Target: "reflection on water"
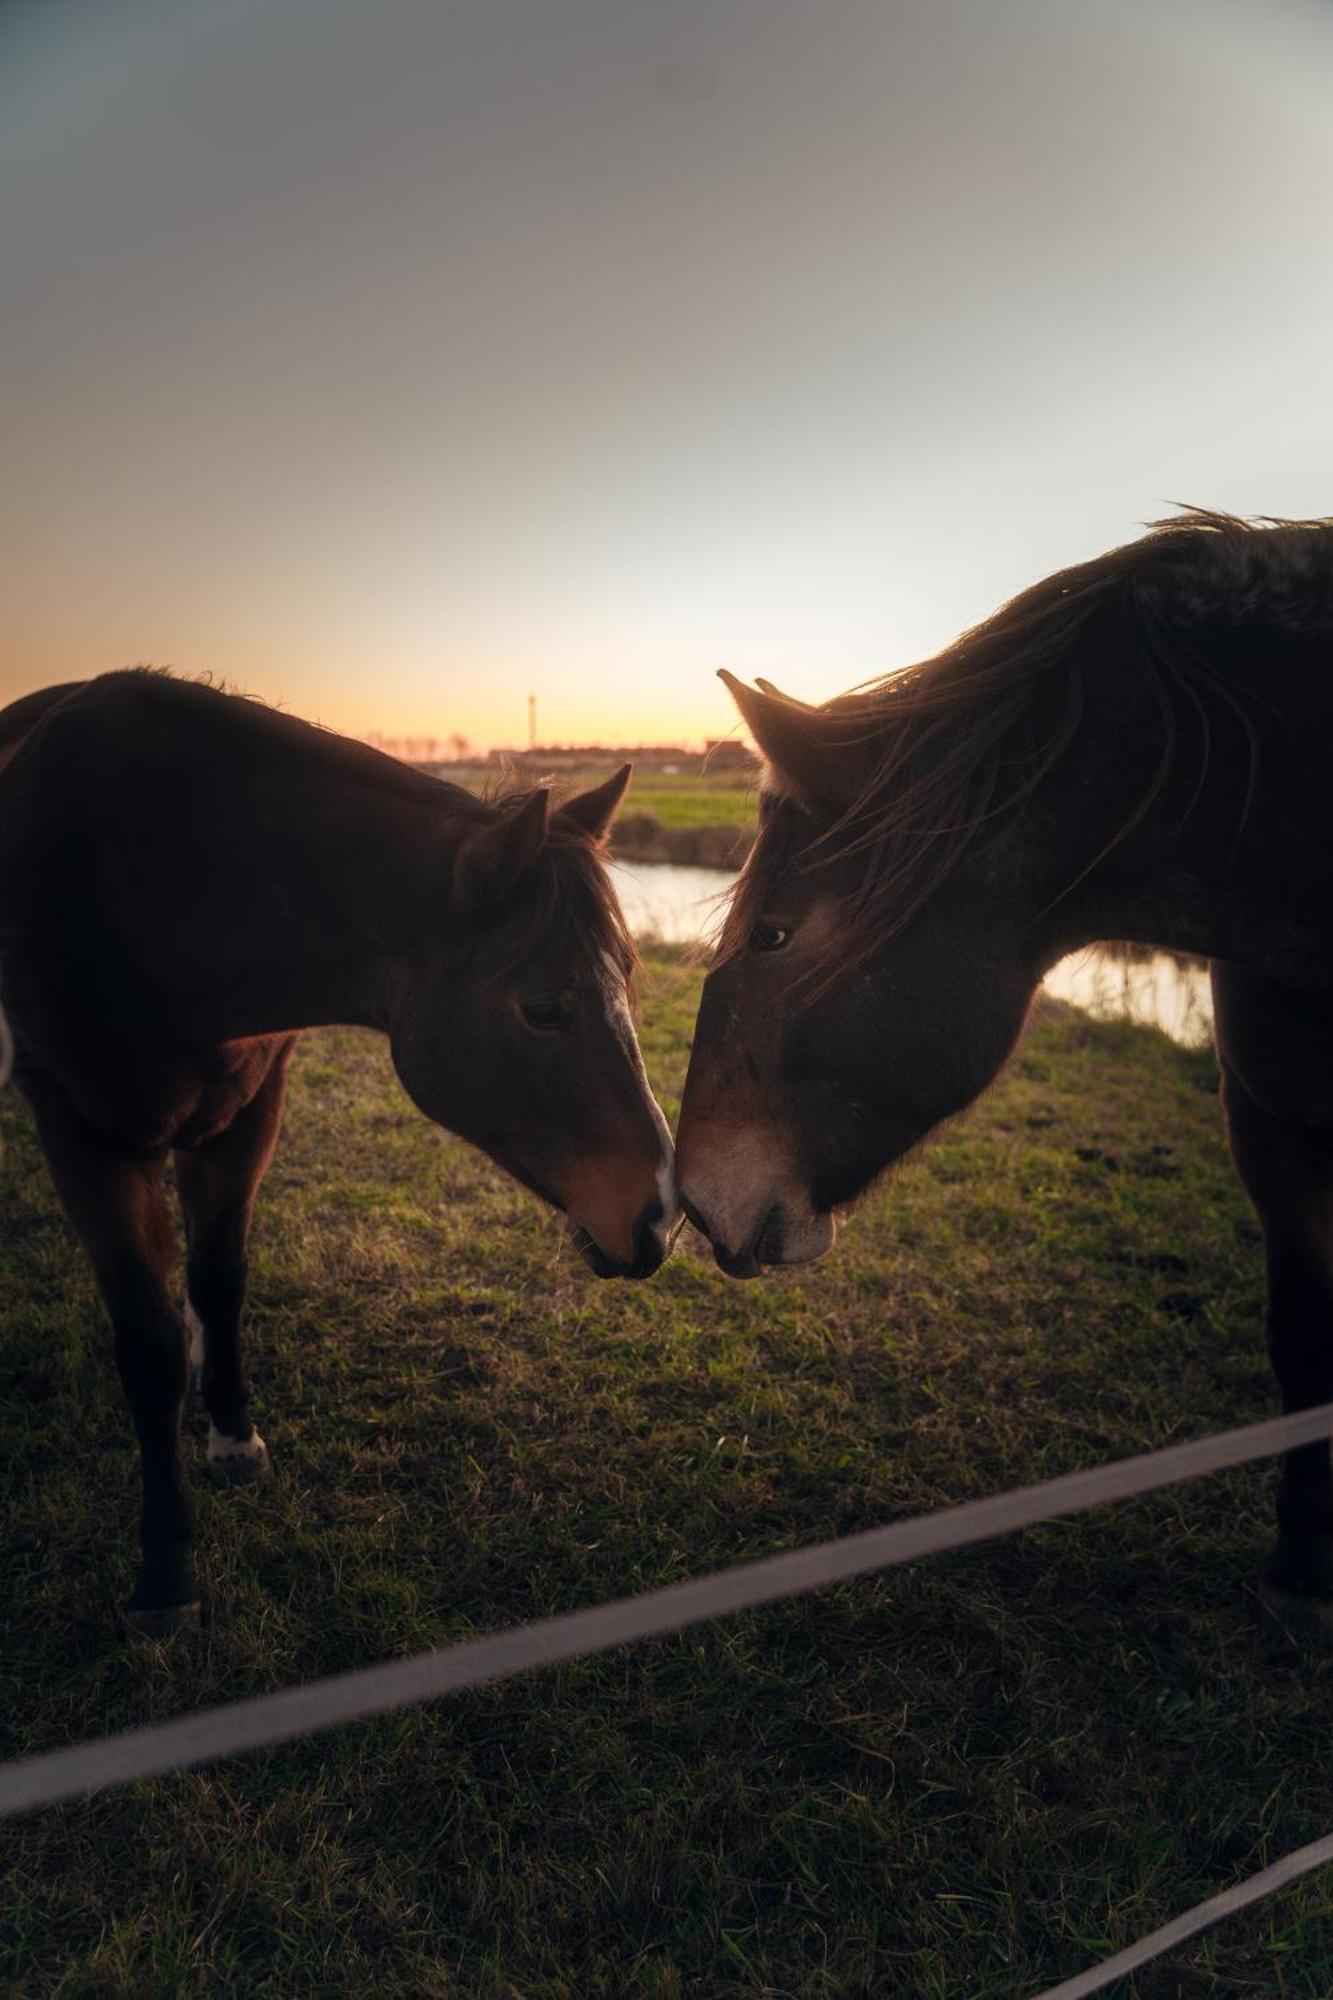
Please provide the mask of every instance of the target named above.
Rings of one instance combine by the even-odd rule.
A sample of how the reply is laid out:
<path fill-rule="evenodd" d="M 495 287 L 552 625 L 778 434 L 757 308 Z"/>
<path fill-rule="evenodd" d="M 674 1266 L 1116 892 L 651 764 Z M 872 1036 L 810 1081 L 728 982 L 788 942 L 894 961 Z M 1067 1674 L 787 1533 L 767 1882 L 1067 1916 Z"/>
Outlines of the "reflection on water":
<path fill-rule="evenodd" d="M 1160 951 L 1127 957 L 1113 947 L 1091 947 L 1058 963 L 1047 976 L 1044 989 L 1104 1019 L 1124 1019 L 1161 1028 L 1176 1041 L 1192 1047 L 1206 1044 L 1211 1038 L 1213 1018 L 1207 967 Z"/>
<path fill-rule="evenodd" d="M 1209 1040 L 1212 1022 L 1211 1000 L 1206 969 L 1158 951 L 1129 959 L 1113 948 L 1092 947 L 1060 962 L 1047 977 L 1045 989 L 1101 1018 L 1127 1019 L 1161 1028 L 1176 1041 L 1194 1046 Z M 611 870 L 630 929 L 638 936 L 653 935 L 672 943 L 693 943 L 711 929 L 733 886 L 736 877 L 727 871 L 670 864 L 615 862 Z"/>
<path fill-rule="evenodd" d="M 694 943 L 711 931 L 736 881 L 734 873 L 719 869 L 663 863 L 634 863 L 615 861 L 611 869 L 619 899 L 630 929 L 637 936 L 654 936 L 671 943 Z"/>

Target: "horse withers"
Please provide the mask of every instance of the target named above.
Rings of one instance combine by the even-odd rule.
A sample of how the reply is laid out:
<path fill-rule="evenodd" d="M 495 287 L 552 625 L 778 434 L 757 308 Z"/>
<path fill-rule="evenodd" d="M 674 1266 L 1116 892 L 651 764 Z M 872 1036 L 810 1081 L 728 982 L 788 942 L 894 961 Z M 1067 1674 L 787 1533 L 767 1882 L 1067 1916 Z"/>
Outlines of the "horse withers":
<path fill-rule="evenodd" d="M 740 1277 L 818 1256 L 833 1243 L 838 1209 L 993 1079 L 1017 1041 L 1041 977 L 1060 956 L 1101 939 L 1124 939 L 1210 958 L 1225 1112 L 1234 1157 L 1267 1239 L 1269 1347 L 1286 1411 L 1333 1400 L 1333 521 L 1249 523 L 1193 509 L 1124 548 L 1040 582 L 933 660 L 816 708 L 725 677 L 768 764 L 757 841 L 730 908 L 701 1006 L 676 1143 L 682 1200 L 726 1271 Z M 1278 1538 L 1264 1577 L 1268 1601 L 1333 1633 L 1333 1478 L 1325 1443 L 1288 1454 L 1278 1492 Z"/>
<path fill-rule="evenodd" d="M 142 1563 L 127 1615 L 133 1629 L 159 1635 L 199 1620 L 179 1428 L 192 1340 L 210 1424 L 208 1470 L 217 1483 L 251 1482 L 268 1474 L 267 1452 L 250 1419 L 240 1343 L 248 1238 L 256 1193 L 278 1139 L 287 1067 L 299 1029 L 338 1022 L 384 1030 L 402 1083 L 425 1115 L 474 1143 L 571 1222 L 578 1247 L 600 1277 L 648 1277 L 665 1256 L 677 1217 L 669 1133 L 650 1091 L 629 1011 L 634 954 L 601 854 L 629 770 L 555 807 L 546 788 L 486 801 L 352 741 L 240 697 L 157 673 L 131 670 L 29 696 L 0 714 L 0 933 L 16 1083 L 30 1105 L 59 1195 L 89 1255 L 114 1328 L 116 1359 L 140 1443 L 143 1481 Z M 188 1244 L 184 1312 L 172 1291 L 175 1235 L 164 1186 L 171 1155 Z"/>

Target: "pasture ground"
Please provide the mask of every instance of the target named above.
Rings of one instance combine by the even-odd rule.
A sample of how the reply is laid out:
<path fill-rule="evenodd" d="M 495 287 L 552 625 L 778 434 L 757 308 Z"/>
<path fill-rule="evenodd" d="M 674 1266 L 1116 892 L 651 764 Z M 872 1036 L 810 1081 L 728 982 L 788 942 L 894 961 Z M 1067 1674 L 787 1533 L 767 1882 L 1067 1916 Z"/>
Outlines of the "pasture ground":
<path fill-rule="evenodd" d="M 289 1120 L 257 1229 L 250 1340 L 256 1412 L 278 1474 L 268 1491 L 217 1495 L 198 1479 L 202 1569 L 214 1610 L 199 1650 L 131 1646 L 116 1634 L 136 1504 L 134 1457 L 97 1305 L 12 1093 L 0 1105 L 0 1754 L 10 1757 L 480 1632 L 1249 1420 L 1276 1407 L 1262 1348 L 1258 1234 L 1223 1154 L 1210 1057 L 1048 1004 L 1000 1086 L 863 1204 L 824 1265 L 743 1287 L 723 1278 L 692 1241 L 649 1286 L 599 1285 L 573 1256 L 557 1225 L 483 1160 L 412 1113 L 372 1035 L 313 1033 L 296 1062 Z M 635 1649 L 0 1828 L 0 1991 L 21 1995 L 605 1996 L 1030 1996 L 1293 1846 L 1333 1829 L 1333 1658 L 1307 1655 L 1260 1616 L 1253 1588 L 1268 1529 L 1270 1471 L 1260 1466 Z M 1333 1878 L 1320 1875 L 1199 1940 L 1135 1984 L 1142 1997 L 1333 1993 Z M 644 977 L 648 1066 L 673 1111 L 700 975 L 667 953 L 652 953 Z"/>

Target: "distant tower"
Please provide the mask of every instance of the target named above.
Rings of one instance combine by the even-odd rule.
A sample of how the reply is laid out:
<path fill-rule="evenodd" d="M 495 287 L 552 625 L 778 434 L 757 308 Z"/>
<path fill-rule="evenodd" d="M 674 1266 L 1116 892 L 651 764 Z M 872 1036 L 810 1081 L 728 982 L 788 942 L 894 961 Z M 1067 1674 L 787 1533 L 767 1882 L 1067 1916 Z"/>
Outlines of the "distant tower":
<path fill-rule="evenodd" d="M 535 751 L 537 744 L 537 725 L 536 721 L 537 703 L 537 698 L 535 694 L 529 694 L 528 698 L 529 728 L 529 749 Z"/>

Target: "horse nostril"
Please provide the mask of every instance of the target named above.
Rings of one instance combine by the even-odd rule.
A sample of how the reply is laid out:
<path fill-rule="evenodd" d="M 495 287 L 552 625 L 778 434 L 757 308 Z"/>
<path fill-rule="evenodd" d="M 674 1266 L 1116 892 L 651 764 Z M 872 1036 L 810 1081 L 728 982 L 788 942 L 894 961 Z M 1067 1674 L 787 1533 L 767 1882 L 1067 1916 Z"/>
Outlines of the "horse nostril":
<path fill-rule="evenodd" d="M 622 1278 L 641 1279 L 652 1275 L 662 1264 L 674 1239 L 674 1230 L 670 1234 L 665 1230 L 662 1204 L 655 1198 L 645 1206 L 631 1227 L 629 1260 L 612 1256 L 602 1249 L 587 1229 L 580 1225 L 575 1228 L 575 1241 L 596 1275 L 603 1278 Z"/>
<path fill-rule="evenodd" d="M 775 1205 L 766 1212 L 755 1243 L 755 1255 L 760 1263 L 777 1264 L 783 1262 L 783 1240 L 784 1236 L 782 1212 L 779 1206 Z"/>
<path fill-rule="evenodd" d="M 638 1278 L 649 1276 L 659 1268 L 665 1257 L 667 1245 L 660 1227 L 662 1216 L 661 1203 L 655 1202 L 641 1214 L 636 1225 L 634 1237 L 634 1257 L 626 1275 Z"/>

